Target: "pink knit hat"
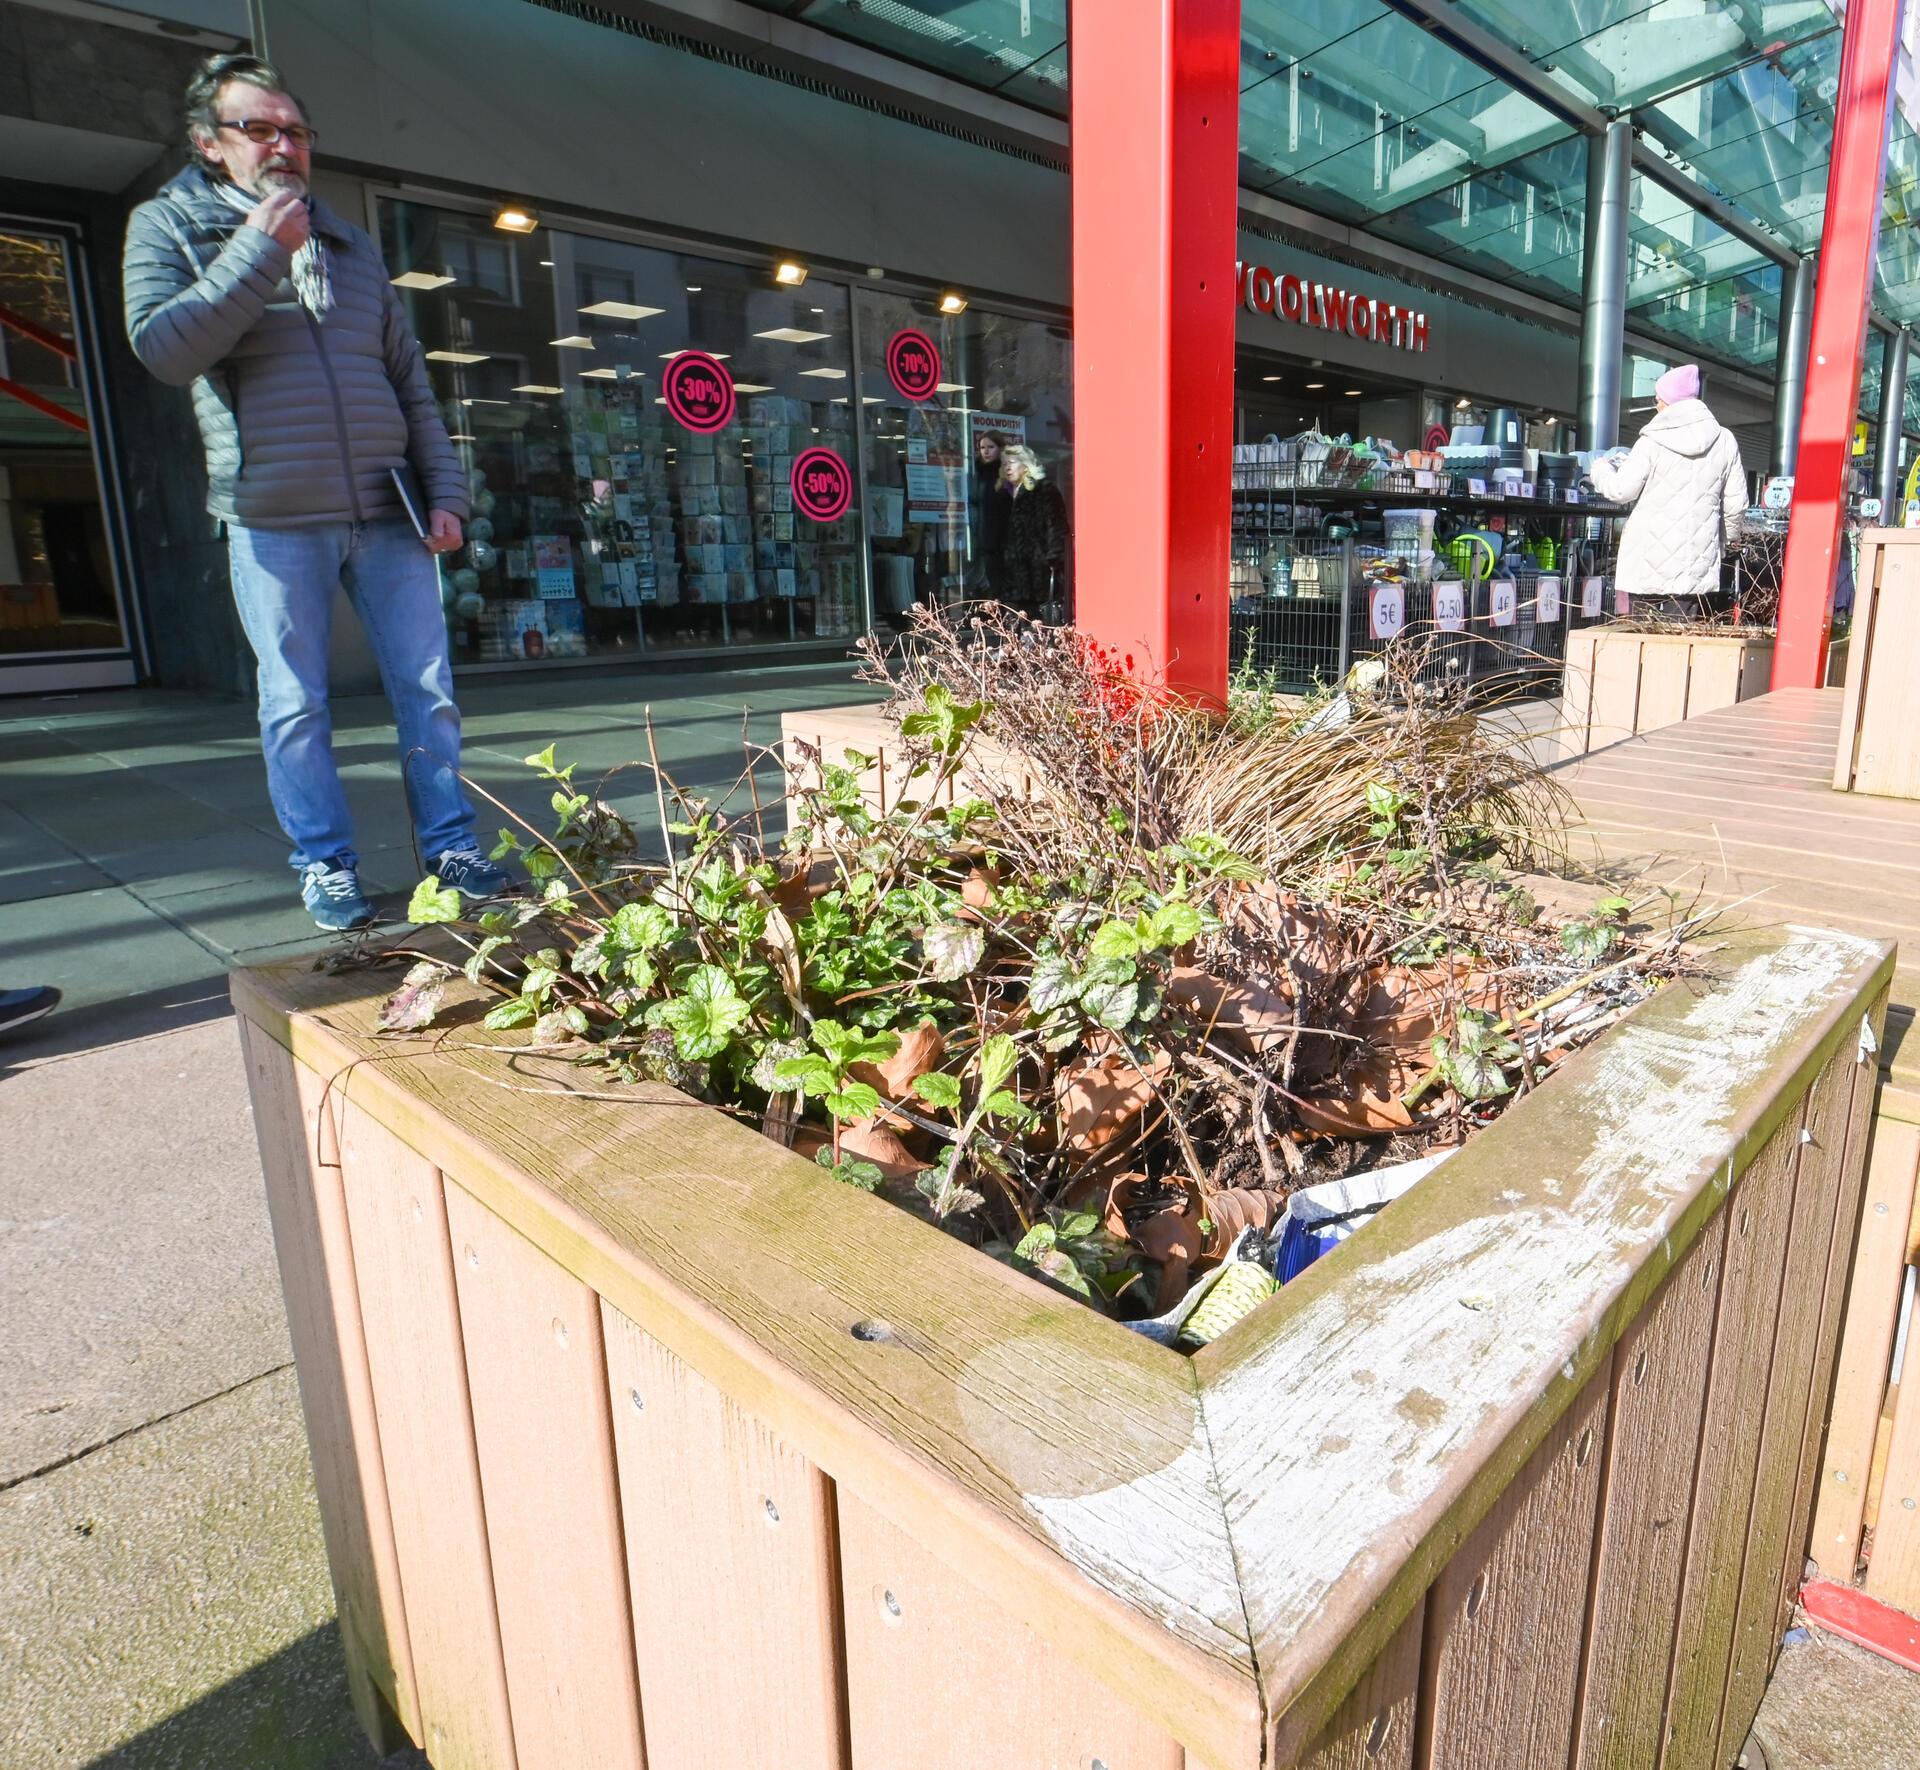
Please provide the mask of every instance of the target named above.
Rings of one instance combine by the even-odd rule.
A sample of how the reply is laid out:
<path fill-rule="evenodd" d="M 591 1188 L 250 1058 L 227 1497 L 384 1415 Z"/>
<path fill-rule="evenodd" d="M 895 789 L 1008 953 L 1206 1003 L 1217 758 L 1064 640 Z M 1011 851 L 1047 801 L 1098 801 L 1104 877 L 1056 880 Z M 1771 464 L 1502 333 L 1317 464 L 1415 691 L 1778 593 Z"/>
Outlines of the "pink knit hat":
<path fill-rule="evenodd" d="M 1700 371 L 1697 365 L 1688 364 L 1672 368 L 1656 381 L 1655 394 L 1658 400 L 1668 405 L 1700 397 L 1701 381 Z"/>

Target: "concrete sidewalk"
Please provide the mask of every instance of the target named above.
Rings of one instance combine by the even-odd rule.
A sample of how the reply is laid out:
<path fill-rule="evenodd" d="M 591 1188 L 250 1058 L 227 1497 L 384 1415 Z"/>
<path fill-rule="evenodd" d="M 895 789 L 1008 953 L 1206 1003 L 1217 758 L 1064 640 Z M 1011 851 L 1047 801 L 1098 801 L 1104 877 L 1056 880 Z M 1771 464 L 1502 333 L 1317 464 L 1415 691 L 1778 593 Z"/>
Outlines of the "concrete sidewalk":
<path fill-rule="evenodd" d="M 269 805 L 250 708 L 153 692 L 120 692 L 0 704 L 0 981 L 54 983 L 66 993 L 60 1013 L 0 1045 L 0 1480 L 0 1757 L 9 1770 L 168 1766 L 204 1770 L 336 1770 L 373 1763 L 349 1709 L 241 1063 L 225 996 L 229 968 L 324 949 L 303 911 Z M 522 758 L 553 740 L 584 783 L 646 755 L 645 706 L 651 700 L 663 765 L 690 789 L 722 791 L 742 769 L 742 713 L 754 742 L 774 740 L 781 710 L 866 699 L 843 665 L 656 676 L 569 674 L 493 679 L 463 686 L 469 776 L 539 828 L 552 813 Z M 365 877 L 396 919 L 417 876 L 385 702 L 365 697 L 335 703 L 336 748 L 360 829 Z M 614 777 L 605 796 L 653 821 L 649 777 L 638 769 Z M 508 820 L 483 806 L 484 837 Z"/>

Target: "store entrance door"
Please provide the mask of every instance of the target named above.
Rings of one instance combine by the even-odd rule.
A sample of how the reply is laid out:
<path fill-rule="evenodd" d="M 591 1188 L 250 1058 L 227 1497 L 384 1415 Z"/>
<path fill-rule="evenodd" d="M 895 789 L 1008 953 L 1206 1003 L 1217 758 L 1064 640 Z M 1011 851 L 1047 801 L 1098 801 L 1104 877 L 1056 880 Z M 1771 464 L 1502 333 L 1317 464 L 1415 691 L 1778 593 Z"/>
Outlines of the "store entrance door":
<path fill-rule="evenodd" d="M 0 218 L 0 695 L 128 684 L 136 680 L 122 586 L 102 482 L 102 453 L 89 334 L 74 272 L 78 243 L 66 229 Z"/>

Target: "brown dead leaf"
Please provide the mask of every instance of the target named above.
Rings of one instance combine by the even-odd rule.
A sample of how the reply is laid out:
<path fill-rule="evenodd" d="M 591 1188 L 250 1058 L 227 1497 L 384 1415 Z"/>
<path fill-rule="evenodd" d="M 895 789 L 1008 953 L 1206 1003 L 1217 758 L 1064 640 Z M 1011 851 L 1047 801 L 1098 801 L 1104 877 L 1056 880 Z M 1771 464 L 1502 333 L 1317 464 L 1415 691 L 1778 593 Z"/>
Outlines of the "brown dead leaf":
<path fill-rule="evenodd" d="M 1342 1073 L 1309 1099 L 1295 1101 L 1295 1111 L 1305 1129 L 1329 1135 L 1374 1136 L 1408 1128 L 1413 1120 L 1399 1098 L 1405 1087 L 1398 1079 L 1405 1071 L 1390 1052 L 1375 1051 L 1349 1064 Z"/>
<path fill-rule="evenodd" d="M 961 899 L 970 910 L 979 911 L 986 909 L 999 882 L 998 867 L 976 864 L 969 872 L 961 887 Z"/>
<path fill-rule="evenodd" d="M 1171 1064 L 1165 1053 L 1156 1053 L 1150 1071 L 1141 1070 L 1111 1037 L 1098 1042 L 1089 1039 L 1085 1055 L 1057 1074 L 1054 1086 L 1062 1147 L 1082 1155 L 1111 1154 L 1131 1144 L 1143 1115 L 1154 1098 L 1155 1084 L 1166 1076 Z"/>
<path fill-rule="evenodd" d="M 840 1152 L 843 1159 L 850 1157 L 871 1162 L 889 1179 L 908 1178 L 929 1165 L 917 1158 L 896 1132 L 874 1119 L 853 1122 L 843 1127 L 840 1140 Z"/>
<path fill-rule="evenodd" d="M 908 1099 L 915 1080 L 937 1068 L 944 1058 L 945 1048 L 942 1036 L 930 1021 L 899 1033 L 900 1043 L 894 1055 L 880 1064 L 857 1063 L 849 1067 L 851 1077 L 874 1087 L 888 1100 L 901 1101 Z"/>
<path fill-rule="evenodd" d="M 1227 1187 L 1207 1196 L 1202 1216 L 1207 1226 L 1202 1252 L 1208 1259 L 1224 1258 L 1240 1231 L 1249 1228 L 1264 1235 L 1285 1211 L 1286 1201 L 1282 1195 L 1262 1190 Z"/>
<path fill-rule="evenodd" d="M 1117 1174 L 1109 1187 L 1103 1214 L 1104 1225 L 1112 1235 L 1132 1241 L 1146 1257 L 1159 1263 L 1161 1271 L 1153 1313 L 1165 1313 L 1185 1292 L 1192 1262 L 1201 1255 L 1202 1243 L 1200 1224 L 1203 1213 L 1197 1189 L 1184 1180 L 1155 1181 L 1138 1172 Z"/>
<path fill-rule="evenodd" d="M 796 919 L 805 918 L 814 900 L 833 888 L 837 877 L 837 867 L 831 858 L 813 860 L 804 867 L 790 863 L 791 867 L 771 890 L 772 899 L 788 917 Z"/>
<path fill-rule="evenodd" d="M 1203 1025 L 1211 1024 L 1215 1034 L 1241 1051 L 1256 1057 L 1280 1048 L 1292 1031 L 1296 1016 L 1288 998 L 1256 986 L 1230 983 L 1198 967 L 1176 966 L 1170 974 L 1167 1000 Z"/>

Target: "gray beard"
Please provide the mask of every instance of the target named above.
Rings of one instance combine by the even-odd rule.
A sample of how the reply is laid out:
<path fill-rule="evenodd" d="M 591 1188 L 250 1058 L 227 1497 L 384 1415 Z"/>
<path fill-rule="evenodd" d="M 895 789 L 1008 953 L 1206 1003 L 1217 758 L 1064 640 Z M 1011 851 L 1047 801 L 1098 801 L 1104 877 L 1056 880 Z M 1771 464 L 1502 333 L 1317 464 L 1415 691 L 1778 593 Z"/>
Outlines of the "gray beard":
<path fill-rule="evenodd" d="M 302 175 L 290 169 L 276 168 L 258 174 L 253 194 L 261 196 L 287 191 L 300 196 L 308 195 L 308 182 Z"/>

